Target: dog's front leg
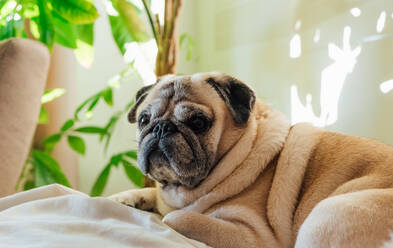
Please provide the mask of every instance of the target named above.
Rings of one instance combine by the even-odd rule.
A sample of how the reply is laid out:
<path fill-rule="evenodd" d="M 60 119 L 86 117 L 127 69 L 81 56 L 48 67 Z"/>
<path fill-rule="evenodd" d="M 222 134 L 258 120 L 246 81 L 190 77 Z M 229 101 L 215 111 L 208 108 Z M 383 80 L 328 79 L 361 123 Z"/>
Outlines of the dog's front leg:
<path fill-rule="evenodd" d="M 108 198 L 115 201 L 131 207 L 137 208 L 138 209 L 157 213 L 156 202 L 157 197 L 157 192 L 156 188 L 144 188 L 142 189 L 134 189 L 126 191 L 121 192 L 110 196 Z"/>
<path fill-rule="evenodd" d="M 194 239 L 216 248 L 223 247 L 228 248 L 232 247 L 237 248 L 245 247 L 249 248 L 256 247 L 261 247 L 255 234 L 251 227 L 241 222 L 223 220 L 210 216 L 183 210 L 175 210 L 164 217 L 163 221 L 168 225 L 178 232 L 192 239 Z"/>

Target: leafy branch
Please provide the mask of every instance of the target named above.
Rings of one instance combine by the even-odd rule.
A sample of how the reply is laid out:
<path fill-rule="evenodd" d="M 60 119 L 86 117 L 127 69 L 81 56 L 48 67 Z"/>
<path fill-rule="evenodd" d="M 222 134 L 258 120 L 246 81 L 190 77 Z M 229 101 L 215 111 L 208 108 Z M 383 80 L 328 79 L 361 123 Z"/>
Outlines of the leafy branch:
<path fill-rule="evenodd" d="M 77 59 L 83 66 L 89 66 L 93 60 L 94 24 L 99 15 L 91 0 L 0 0 L 0 40 L 12 37 L 21 37 L 36 40 L 43 43 L 51 50 L 55 43 L 73 49 Z M 107 151 L 118 120 L 127 113 L 133 104 L 132 100 L 122 110 L 114 112 L 103 126 L 87 126 L 82 124 L 84 120 L 92 118 L 94 109 L 102 102 L 111 108 L 114 104 L 113 91 L 118 86 L 120 80 L 133 71 L 128 68 L 106 87 L 84 100 L 76 109 L 73 116 L 64 123 L 57 132 L 43 139 L 38 146 L 31 150 L 17 184 L 18 189 L 23 182 L 23 190 L 55 182 L 68 186 L 71 185 L 62 171 L 59 164 L 51 154 L 60 141 L 66 139 L 71 149 L 83 156 L 87 151 L 83 135 L 97 135 L 100 142 L 104 143 L 104 150 Z M 130 0 L 107 0 L 111 7 L 107 14 L 111 28 L 113 38 L 122 55 L 126 54 L 127 46 L 133 42 L 145 42 L 151 40 L 154 36 L 158 49 L 155 72 L 157 76 L 176 72 L 177 54 L 178 47 L 176 32 L 176 26 L 183 0 L 165 0 L 165 13 L 164 23 L 160 23 L 158 15 L 153 15 L 150 9 L 150 1 L 142 0 L 144 11 L 140 11 Z M 135 165 L 136 157 L 136 151 L 131 150 L 112 155 L 99 175 L 91 191 L 91 195 L 99 195 L 103 192 L 112 168 L 117 168 L 121 165 L 129 179 L 137 186 L 149 185 L 149 180 L 142 175 Z M 45 106 L 46 103 L 52 101 L 65 94 L 65 89 L 46 90 L 42 98 L 42 104 L 38 124 L 45 124 L 49 122 L 49 114 Z M 195 47 L 195 43 L 191 37 L 182 35 L 180 39 L 180 45 L 185 44 L 187 51 L 187 59 L 189 60 Z M 143 14 L 146 14 L 151 30 L 151 34 L 144 21 Z"/>

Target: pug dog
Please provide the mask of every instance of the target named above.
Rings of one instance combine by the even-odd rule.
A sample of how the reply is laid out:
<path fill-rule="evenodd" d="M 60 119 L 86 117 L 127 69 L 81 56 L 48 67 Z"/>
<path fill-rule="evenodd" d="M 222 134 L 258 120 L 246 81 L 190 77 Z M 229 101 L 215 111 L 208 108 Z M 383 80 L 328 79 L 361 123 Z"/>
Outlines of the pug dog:
<path fill-rule="evenodd" d="M 325 131 L 304 123 L 292 126 L 284 115 L 274 110 L 256 98 L 251 88 L 236 78 L 219 73 L 202 73 L 189 76 L 168 75 L 160 78 L 155 84 L 143 88 L 137 93 L 136 103 L 129 114 L 130 123 L 137 123 L 139 132 L 138 141 L 139 146 L 138 161 L 141 171 L 157 182 L 157 187 L 126 191 L 109 197 L 121 203 L 144 210 L 152 210 L 161 214 L 165 223 L 183 235 L 215 247 L 377 247 L 390 244 L 393 233 L 393 148 L 372 140 Z"/>

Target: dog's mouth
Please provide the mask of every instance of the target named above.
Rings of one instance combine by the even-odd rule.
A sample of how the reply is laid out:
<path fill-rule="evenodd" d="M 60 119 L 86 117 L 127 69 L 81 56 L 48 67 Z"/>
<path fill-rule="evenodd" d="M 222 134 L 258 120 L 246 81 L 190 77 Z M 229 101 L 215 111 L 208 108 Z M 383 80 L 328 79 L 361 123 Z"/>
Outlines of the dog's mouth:
<path fill-rule="evenodd" d="M 150 135 L 146 136 L 144 141 L 141 144 L 138 156 L 138 163 L 141 170 L 145 175 L 149 175 L 152 179 L 158 181 L 165 187 L 173 187 L 184 186 L 187 188 L 192 189 L 198 186 L 206 177 L 203 167 L 205 167 L 205 160 L 200 158 L 203 151 L 195 151 L 182 134 L 176 133 L 170 137 L 158 139 Z"/>
<path fill-rule="evenodd" d="M 203 180 L 198 177 L 190 176 L 185 176 L 178 174 L 172 166 L 170 161 L 171 159 L 167 157 L 166 153 L 159 149 L 153 149 L 148 156 L 148 175 L 153 179 L 157 181 L 162 184 L 163 188 L 172 187 L 184 186 L 189 189 L 192 189 L 198 186 L 201 182 Z M 186 166 L 191 166 L 189 165 L 183 165 Z"/>

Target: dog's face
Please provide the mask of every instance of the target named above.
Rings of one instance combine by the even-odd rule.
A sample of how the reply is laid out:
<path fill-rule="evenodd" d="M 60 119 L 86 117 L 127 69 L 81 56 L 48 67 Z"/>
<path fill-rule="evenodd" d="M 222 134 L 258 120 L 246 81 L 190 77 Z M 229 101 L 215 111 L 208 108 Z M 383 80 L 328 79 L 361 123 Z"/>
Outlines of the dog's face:
<path fill-rule="evenodd" d="M 232 146 L 240 136 L 247 125 L 248 120 L 255 101 L 255 97 L 253 91 L 243 83 L 232 77 L 217 73 L 205 73 L 189 76 L 178 76 L 168 75 L 161 78 L 153 85 L 144 87 L 137 92 L 136 103 L 129 113 L 129 119 L 131 123 L 137 122 L 139 132 L 138 143 L 139 147 L 138 156 L 138 163 L 141 171 L 160 183 L 165 187 L 173 187 L 181 185 L 191 189 L 199 185 L 210 173 L 218 161 Z"/>

